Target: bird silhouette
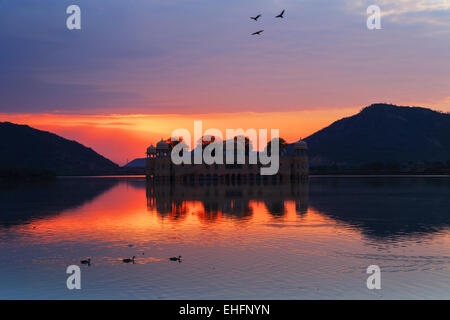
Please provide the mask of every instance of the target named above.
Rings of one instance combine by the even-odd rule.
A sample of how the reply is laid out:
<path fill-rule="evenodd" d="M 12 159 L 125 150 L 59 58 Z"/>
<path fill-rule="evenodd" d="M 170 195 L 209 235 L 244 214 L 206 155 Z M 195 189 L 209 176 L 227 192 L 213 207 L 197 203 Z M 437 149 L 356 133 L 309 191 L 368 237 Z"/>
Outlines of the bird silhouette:
<path fill-rule="evenodd" d="M 261 14 L 259 14 L 255 17 L 249 17 L 252 19 L 256 21 L 261 17 Z"/>
<path fill-rule="evenodd" d="M 178 261 L 180 264 L 182 260 L 181 258 L 183 257 L 179 256 L 177 257 L 172 257 L 168 259 L 171 261 Z"/>
<path fill-rule="evenodd" d="M 134 265 L 135 261 L 135 258 L 137 257 L 133 256 L 132 258 L 126 258 L 122 260 L 124 263 L 131 263 L 131 261 Z"/>
<path fill-rule="evenodd" d="M 259 31 L 252 33 L 252 35 L 259 35 L 265 30 L 259 30 Z"/>
<path fill-rule="evenodd" d="M 90 266 L 91 260 L 89 257 L 87 260 L 82 260 L 81 261 L 80 260 L 81 264 L 85 264 L 89 266 Z"/>
<path fill-rule="evenodd" d="M 284 8 L 283 10 L 280 14 L 275 17 L 278 18 L 284 18 L 284 16 L 283 16 L 285 12 Z"/>

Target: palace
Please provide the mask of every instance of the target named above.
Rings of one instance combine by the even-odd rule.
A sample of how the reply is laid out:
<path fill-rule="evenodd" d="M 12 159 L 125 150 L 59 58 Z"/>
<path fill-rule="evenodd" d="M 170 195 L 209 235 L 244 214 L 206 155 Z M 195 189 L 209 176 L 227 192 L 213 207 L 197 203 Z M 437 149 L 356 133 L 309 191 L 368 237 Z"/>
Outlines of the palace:
<path fill-rule="evenodd" d="M 152 179 L 156 181 L 189 183 L 192 184 L 236 184 L 258 184 L 270 182 L 275 183 L 292 182 L 305 181 L 308 177 L 309 168 L 308 166 L 307 145 L 305 141 L 300 140 L 294 144 L 286 147 L 286 149 L 280 152 L 279 163 L 279 169 L 276 175 L 269 176 L 260 174 L 261 164 L 249 164 L 247 154 L 245 164 L 215 164 L 209 165 L 204 163 L 200 164 L 184 164 L 176 165 L 171 162 L 171 149 L 169 144 L 162 140 L 157 143 L 155 148 L 153 145 L 147 148 L 146 171 L 147 179 Z"/>

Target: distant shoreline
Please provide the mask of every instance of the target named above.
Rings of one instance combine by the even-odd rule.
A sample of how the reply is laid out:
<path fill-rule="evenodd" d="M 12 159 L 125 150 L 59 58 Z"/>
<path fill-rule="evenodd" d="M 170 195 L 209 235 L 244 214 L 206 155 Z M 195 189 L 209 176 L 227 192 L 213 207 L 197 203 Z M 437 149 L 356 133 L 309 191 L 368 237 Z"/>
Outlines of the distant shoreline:
<path fill-rule="evenodd" d="M 144 178 L 145 180 L 146 176 L 144 175 L 129 175 L 123 174 L 125 175 L 65 175 L 57 176 L 58 179 L 75 178 Z"/>
<path fill-rule="evenodd" d="M 51 171 L 47 170 L 40 169 L 26 168 L 0 168 L 0 182 L 23 182 L 44 181 L 53 180 L 57 177 L 55 173 Z"/>
<path fill-rule="evenodd" d="M 309 176 L 309 178 L 369 178 L 374 177 L 403 178 L 401 177 L 408 178 L 416 177 L 429 178 L 434 178 L 432 177 L 441 178 L 450 178 L 450 173 L 449 175 L 441 174 L 352 174 L 314 174 Z M 83 178 L 144 178 L 145 180 L 146 176 L 144 175 L 90 175 L 74 176 L 70 176 L 64 175 L 66 176 L 57 176 L 58 179 L 78 178 L 82 179 Z"/>
<path fill-rule="evenodd" d="M 443 174 L 352 174 L 313 174 L 315 175 L 310 175 L 309 178 L 313 178 L 334 177 L 347 177 L 351 178 L 380 177 L 401 178 L 403 177 L 407 178 L 414 177 L 419 177 L 428 178 L 435 177 L 450 178 L 450 173 L 449 175 Z"/>
<path fill-rule="evenodd" d="M 125 178 L 146 179 L 145 174 L 103 174 L 81 175 L 56 175 L 47 171 L 33 170 L 27 170 L 22 171 L 18 170 L 8 171 L 10 170 L 0 170 L 0 182 L 26 182 L 49 181 L 57 179 L 91 179 L 95 178 L 100 179 L 115 179 Z M 450 174 L 415 173 L 357 173 L 353 174 L 345 173 L 314 173 L 309 175 L 309 178 L 313 179 L 318 178 L 450 178 Z"/>

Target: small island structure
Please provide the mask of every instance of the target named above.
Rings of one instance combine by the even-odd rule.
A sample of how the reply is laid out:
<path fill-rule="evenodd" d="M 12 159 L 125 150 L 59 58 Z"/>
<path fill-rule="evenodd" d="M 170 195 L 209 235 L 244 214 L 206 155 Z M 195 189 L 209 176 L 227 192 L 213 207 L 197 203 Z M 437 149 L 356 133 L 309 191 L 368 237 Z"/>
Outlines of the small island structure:
<path fill-rule="evenodd" d="M 173 182 L 189 184 L 248 184 L 296 182 L 308 180 L 309 171 L 308 158 L 307 151 L 308 149 L 306 141 L 300 140 L 293 144 L 287 145 L 280 145 L 279 169 L 277 174 L 269 176 L 260 174 L 261 164 L 249 164 L 247 151 L 245 164 L 215 164 L 209 165 L 204 163 L 200 164 L 185 164 L 175 165 L 171 160 L 171 144 L 161 139 L 155 146 L 151 145 L 147 149 L 146 167 L 145 172 L 148 180 L 163 182 Z"/>

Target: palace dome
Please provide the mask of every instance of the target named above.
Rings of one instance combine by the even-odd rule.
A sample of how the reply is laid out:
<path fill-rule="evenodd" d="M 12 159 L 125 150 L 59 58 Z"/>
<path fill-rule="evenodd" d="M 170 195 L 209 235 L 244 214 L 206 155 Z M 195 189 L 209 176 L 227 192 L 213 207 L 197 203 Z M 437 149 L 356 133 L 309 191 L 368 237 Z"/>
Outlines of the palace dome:
<path fill-rule="evenodd" d="M 161 139 L 162 140 L 158 142 L 156 146 L 156 149 L 161 150 L 168 150 L 169 148 L 169 144 L 163 140 Z"/>
<path fill-rule="evenodd" d="M 305 141 L 301 140 L 297 141 L 294 145 L 295 150 L 296 149 L 301 149 L 299 150 L 303 149 L 304 150 L 308 149 L 307 144 Z"/>
<path fill-rule="evenodd" d="M 147 150 L 147 154 L 155 154 L 156 152 L 156 148 L 152 145 L 148 147 Z"/>

